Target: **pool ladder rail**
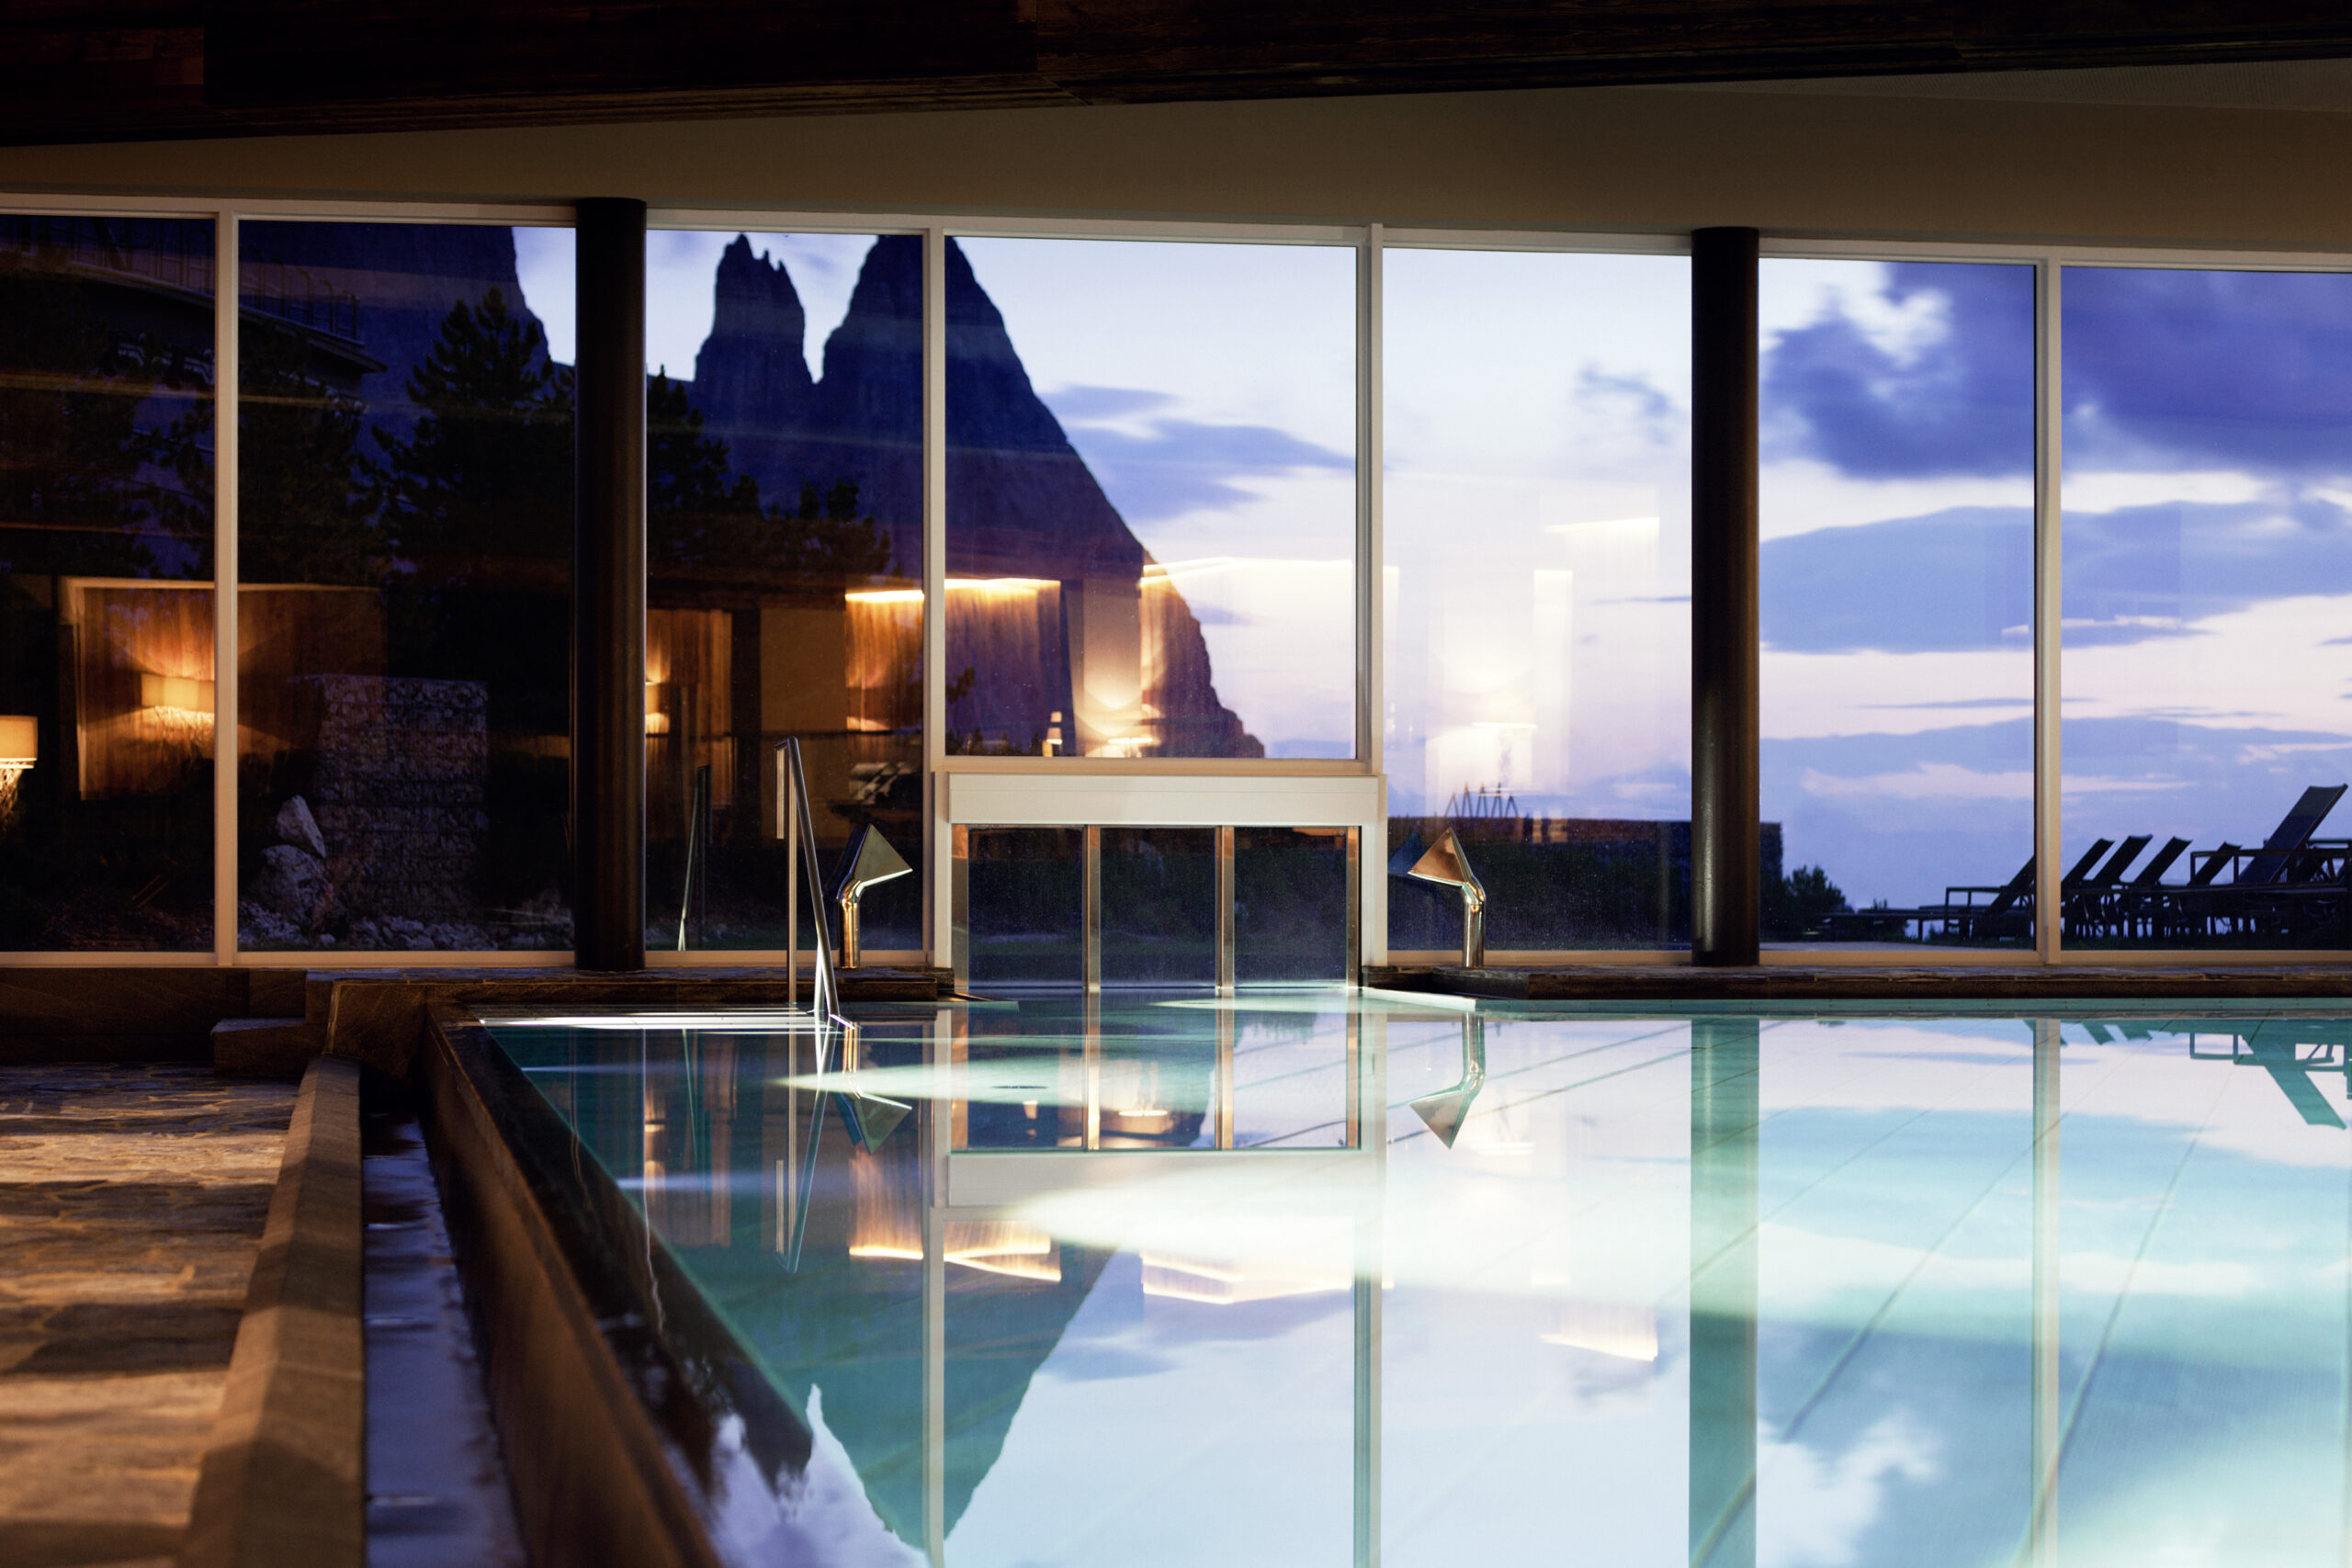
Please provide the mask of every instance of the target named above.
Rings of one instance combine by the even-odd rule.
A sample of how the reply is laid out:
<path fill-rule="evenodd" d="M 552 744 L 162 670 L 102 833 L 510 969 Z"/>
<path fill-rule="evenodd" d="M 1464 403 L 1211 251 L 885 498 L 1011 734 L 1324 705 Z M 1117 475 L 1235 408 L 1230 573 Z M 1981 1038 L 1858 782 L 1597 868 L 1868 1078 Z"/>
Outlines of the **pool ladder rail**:
<path fill-rule="evenodd" d="M 823 892 L 815 874 L 820 860 L 798 737 L 787 736 L 777 744 L 778 834 L 786 843 L 787 950 L 787 1006 L 797 1008 L 797 962 L 801 857 L 808 861 L 808 897 L 814 927 L 811 1013 L 820 1025 L 815 1034 L 816 1076 L 831 1081 L 812 1101 L 797 1208 L 793 1217 L 787 1267 L 797 1269 L 827 1102 L 833 1104 L 855 1146 L 871 1155 L 912 1111 L 910 1104 L 861 1091 L 854 1082 L 857 1025 L 841 1015 L 839 982 L 827 933 Z M 842 877 L 845 942 L 852 943 L 856 897 L 867 886 L 911 869 L 871 831 L 854 846 Z M 839 1068 L 828 1066 L 835 1041 L 842 1046 Z M 886 860 L 874 856 L 867 844 L 876 844 Z M 854 961 L 854 944 L 843 957 Z"/>

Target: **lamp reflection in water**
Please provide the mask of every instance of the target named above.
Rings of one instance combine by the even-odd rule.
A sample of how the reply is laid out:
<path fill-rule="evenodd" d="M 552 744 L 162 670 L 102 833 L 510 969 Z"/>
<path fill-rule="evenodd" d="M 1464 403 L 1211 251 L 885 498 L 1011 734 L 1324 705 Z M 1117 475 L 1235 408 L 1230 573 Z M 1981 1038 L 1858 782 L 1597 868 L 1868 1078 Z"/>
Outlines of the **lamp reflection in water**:
<path fill-rule="evenodd" d="M 854 1258 L 920 1263 L 924 1258 L 919 1168 L 913 1160 L 869 1154 L 851 1160 L 850 1171 L 855 1208 L 848 1255 Z M 1063 1276 L 1059 1248 L 1051 1236 L 1035 1225 L 1013 1220 L 954 1220 L 944 1225 L 944 1262 L 978 1272 L 1045 1283 L 1058 1283 Z"/>
<path fill-rule="evenodd" d="M 869 887 L 910 874 L 912 868 L 870 823 L 858 829 L 845 854 L 833 892 L 841 909 L 841 965 L 846 970 L 860 966 L 860 906 L 863 893 Z"/>
<path fill-rule="evenodd" d="M 1485 889 L 1470 865 L 1456 831 L 1449 826 L 1433 844 L 1401 872 L 1412 879 L 1455 887 L 1463 906 L 1463 966 L 1469 968 L 1483 967 L 1486 962 Z M 1401 860 L 1410 853 L 1413 842 L 1409 840 L 1396 858 Z"/>
<path fill-rule="evenodd" d="M 1465 1014 L 1462 1021 L 1462 1066 L 1460 1080 L 1449 1087 L 1410 1101 L 1412 1109 L 1445 1146 L 1452 1148 L 1486 1079 L 1486 1065 L 1483 1019 L 1475 1013 Z"/>

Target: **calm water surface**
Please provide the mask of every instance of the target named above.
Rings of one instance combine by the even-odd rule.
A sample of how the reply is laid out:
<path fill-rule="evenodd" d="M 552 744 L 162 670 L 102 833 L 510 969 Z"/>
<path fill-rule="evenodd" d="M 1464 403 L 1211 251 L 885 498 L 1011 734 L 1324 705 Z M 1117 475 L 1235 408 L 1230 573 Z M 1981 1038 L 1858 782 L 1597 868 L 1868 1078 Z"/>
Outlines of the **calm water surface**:
<path fill-rule="evenodd" d="M 2292 1008 L 2177 1004 L 2169 1010 L 1744 1012 L 1478 1004 L 1323 989 L 1212 997 L 1135 992 L 861 1012 L 850 1084 L 917 1109 L 869 1153 L 848 1137 L 808 1036 L 747 1020 L 690 1028 L 496 1026 L 493 1032 L 626 1190 L 816 1436 L 815 1458 L 786 1491 L 791 1539 L 830 1563 L 1015 1565 L 1596 1563 L 1611 1568 L 2345 1563 L 2352 1449 L 2352 1134 L 2346 1134 L 2346 1020 Z"/>

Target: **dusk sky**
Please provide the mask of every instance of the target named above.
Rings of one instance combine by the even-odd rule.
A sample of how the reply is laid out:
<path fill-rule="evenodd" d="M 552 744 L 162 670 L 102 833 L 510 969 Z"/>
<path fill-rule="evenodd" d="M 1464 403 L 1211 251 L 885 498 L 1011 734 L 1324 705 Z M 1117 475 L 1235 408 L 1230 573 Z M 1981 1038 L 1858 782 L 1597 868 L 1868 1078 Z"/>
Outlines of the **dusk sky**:
<path fill-rule="evenodd" d="M 1386 753 L 1396 810 L 1436 810 L 1460 787 L 1506 789 L 1532 812 L 1679 818 L 1687 809 L 1687 262 L 1672 257 L 1390 250 L 1386 256 Z M 2021 865 L 2030 842 L 2031 273 L 2020 265 L 1769 260 L 1763 267 L 1764 817 L 1783 824 L 1788 864 L 1820 863 L 1855 903 L 1935 901 L 1947 883 L 1999 884 Z M 2096 836 L 2260 842 L 2306 784 L 2346 782 L 2352 761 L 2352 277 L 2074 268 L 2064 274 L 2064 762 L 2067 858 Z M 1219 694 L 1277 754 L 1332 754 L 1347 745 L 1353 456 L 1353 255 L 1340 247 L 964 240 L 1036 388 L 1147 548 L 1175 566 L 1209 640 Z M 710 275 L 729 232 L 657 233 L 650 250 L 649 362 L 688 368 L 710 321 Z M 809 312 L 812 368 L 853 286 L 865 237 L 758 235 L 753 247 L 786 263 Z M 517 231 L 524 289 L 569 356 L 571 233 Z"/>
<path fill-rule="evenodd" d="M 1934 899 L 1945 881 L 2001 882 L 2030 852 L 2030 279 L 2024 267 L 1777 262 L 1766 264 L 1765 815 L 1788 823 L 1790 860 L 1820 862 L 1855 901 Z M 2070 268 L 2064 275 L 2064 840 L 2069 861 L 2095 837 L 2260 843 L 2307 784 L 2340 783 L 2352 772 L 2351 533 L 2345 510 L 2352 465 L 2352 277 Z"/>

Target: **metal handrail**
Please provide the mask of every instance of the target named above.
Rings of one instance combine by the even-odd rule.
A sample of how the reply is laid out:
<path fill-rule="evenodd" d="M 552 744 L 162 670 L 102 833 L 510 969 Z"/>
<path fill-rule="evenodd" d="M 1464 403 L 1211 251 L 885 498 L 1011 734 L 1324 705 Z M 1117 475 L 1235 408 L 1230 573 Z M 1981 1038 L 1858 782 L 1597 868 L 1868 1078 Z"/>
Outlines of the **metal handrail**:
<path fill-rule="evenodd" d="M 786 736 L 777 743 L 779 834 L 787 843 L 787 950 L 788 1002 L 797 1002 L 797 893 L 799 860 L 804 853 L 808 863 L 809 904 L 815 925 L 813 1013 L 821 1021 L 831 1020 L 838 1009 L 839 993 L 827 930 L 816 837 L 806 785 L 800 742 L 797 736 Z"/>

